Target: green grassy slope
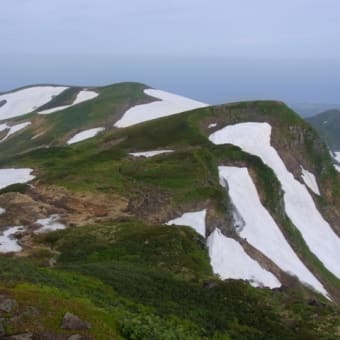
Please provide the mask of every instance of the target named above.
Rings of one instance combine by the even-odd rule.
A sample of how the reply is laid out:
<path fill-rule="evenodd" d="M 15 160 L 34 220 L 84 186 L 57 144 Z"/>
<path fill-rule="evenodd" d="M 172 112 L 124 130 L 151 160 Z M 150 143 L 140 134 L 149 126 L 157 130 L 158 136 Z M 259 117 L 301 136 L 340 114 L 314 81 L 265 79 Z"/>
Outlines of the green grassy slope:
<path fill-rule="evenodd" d="M 33 237 L 31 244 L 34 249 L 28 252 L 25 258 L 0 257 L 0 290 L 19 302 L 17 323 L 12 322 L 12 315 L 5 315 L 7 331 L 11 333 L 27 330 L 40 334 L 44 329 L 56 334 L 71 334 L 60 329 L 60 323 L 65 312 L 69 311 L 92 323 L 92 328 L 81 332 L 84 336 L 100 339 L 334 339 L 339 336 L 340 312 L 338 307 L 298 284 L 277 290 L 256 289 L 244 282 L 231 280 L 223 282 L 213 275 L 204 239 L 187 227 L 167 227 L 156 222 L 178 213 L 207 205 L 212 212 L 214 225 L 225 224 L 226 232 L 233 233 L 228 222 L 228 196 L 219 184 L 217 166 L 221 164 L 247 166 L 256 180 L 264 204 L 280 225 L 288 239 L 308 266 L 322 278 L 324 284 L 333 292 L 340 291 L 340 283 L 311 254 L 302 239 L 285 215 L 281 203 L 282 194 L 279 183 L 274 174 L 260 159 L 245 153 L 233 146 L 217 146 L 210 143 L 207 137 L 211 132 L 206 126 L 215 121 L 221 126 L 245 121 L 269 121 L 272 125 L 277 147 L 293 169 L 299 161 L 310 166 L 330 193 L 322 203 L 326 208 L 335 203 L 339 184 L 326 148 L 319 140 L 313 129 L 282 103 L 270 102 L 237 103 L 224 106 L 201 109 L 148 122 L 125 129 L 113 129 L 85 142 L 70 146 L 63 146 L 63 139 L 79 129 L 110 123 L 127 107 L 149 100 L 142 94 L 143 84 L 119 84 L 100 89 L 100 96 L 92 101 L 43 118 L 36 126 L 48 128 L 50 132 L 32 141 L 28 138 L 37 131 L 28 130 L 0 146 L 0 166 L 31 166 L 38 174 L 36 185 L 63 187 L 74 193 L 118 194 L 130 201 L 126 216 Z M 127 153 L 166 148 L 177 152 L 147 159 L 130 157 Z M 11 190 L 30 194 L 30 187 L 16 186 L 0 193 Z M 28 306 L 35 306 L 37 315 L 24 313 Z M 293 144 L 302 133 L 304 140 Z M 37 147 L 51 143 L 50 149 Z M 51 268 L 51 258 L 56 260 Z"/>
<path fill-rule="evenodd" d="M 80 232 L 76 229 L 52 233 L 38 240 L 44 244 L 48 244 L 61 253 L 57 266 L 52 269 L 41 267 L 43 254 L 29 261 L 0 258 L 1 290 L 19 302 L 19 322 L 11 326 L 11 331 L 26 329 L 37 332 L 42 326 L 55 334 L 66 334 L 60 328 L 60 322 L 65 312 L 70 311 L 91 322 L 92 329 L 80 332 L 98 339 L 124 338 L 131 339 L 276 339 L 282 338 L 303 339 L 332 339 L 339 321 L 338 310 L 334 307 L 305 300 L 299 291 L 273 291 L 256 289 L 241 281 L 218 282 L 212 275 L 208 265 L 208 257 L 199 237 L 190 230 L 177 227 L 170 228 L 141 225 L 139 220 L 84 227 Z M 33 304 L 36 314 L 22 316 L 23 311 Z M 195 279 L 190 273 L 195 272 Z"/>
<path fill-rule="evenodd" d="M 76 105 L 65 110 L 46 115 L 40 115 L 33 113 L 13 119 L 16 123 L 29 120 L 32 124 L 24 130 L 16 134 L 4 142 L 0 143 L 0 159 L 36 148 L 40 148 L 53 145 L 64 145 L 67 140 L 80 131 L 93 127 L 112 127 L 114 121 L 118 119 L 122 113 L 132 106 L 142 103 L 154 100 L 144 94 L 142 90 L 147 86 L 137 83 L 123 83 L 95 89 L 99 94 L 95 99 Z M 70 99 L 79 89 L 75 88 L 71 88 L 65 91 L 43 107 L 43 109 L 68 104 Z"/>
<path fill-rule="evenodd" d="M 222 124 L 253 120 L 258 121 L 269 121 L 273 125 L 274 133 L 280 133 L 277 139 L 292 138 L 288 134 L 292 125 L 301 128 L 309 139 L 294 147 L 295 154 L 304 154 L 307 163 L 315 166 L 315 172 L 323 181 L 323 187 L 331 187 L 328 191 L 333 193 L 331 197 L 338 197 L 339 184 L 326 148 L 320 148 L 317 136 L 309 126 L 283 104 L 271 102 L 243 103 L 221 107 L 202 109 L 149 122 L 121 130 L 114 130 L 96 138 L 72 147 L 60 147 L 34 151 L 21 157 L 15 157 L 11 163 L 33 168 L 37 170 L 43 183 L 59 185 L 71 190 L 97 192 L 118 193 L 130 199 L 142 192 L 147 193 L 161 192 L 173 208 L 193 207 L 209 201 L 216 208 L 216 213 L 222 216 L 226 213 L 225 193 L 219 184 L 217 169 L 218 164 L 241 164 L 252 169 L 257 176 L 265 205 L 281 226 L 295 248 L 315 272 L 319 272 L 332 287 L 340 288 L 339 281 L 322 266 L 310 252 L 299 234 L 282 211 L 280 186 L 274 174 L 257 157 L 251 156 L 234 147 L 215 146 L 208 141 L 205 130 L 201 128 L 204 121 L 213 119 Z M 128 152 L 157 149 L 174 149 L 178 152 L 147 159 L 135 159 L 128 156 Z M 151 200 L 150 204 L 157 211 L 159 202 Z M 323 199 L 322 204 L 327 206 L 327 199 Z"/>

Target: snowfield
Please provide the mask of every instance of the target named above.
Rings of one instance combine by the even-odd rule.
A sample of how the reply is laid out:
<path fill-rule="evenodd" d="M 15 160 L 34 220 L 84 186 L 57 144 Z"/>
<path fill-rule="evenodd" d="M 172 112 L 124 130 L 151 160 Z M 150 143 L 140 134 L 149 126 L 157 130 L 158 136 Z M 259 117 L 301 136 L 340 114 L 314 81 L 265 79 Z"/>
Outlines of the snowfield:
<path fill-rule="evenodd" d="M 211 233 L 207 240 L 207 244 L 212 267 L 215 274 L 217 274 L 223 279 L 240 279 L 250 281 L 251 285 L 255 287 L 260 287 L 264 286 L 272 288 L 280 287 L 281 284 L 274 275 L 263 268 L 245 252 L 241 245 L 235 240 L 224 236 L 218 228 L 212 233 Z M 206 231 L 206 211 L 205 209 L 201 211 L 184 213 L 181 217 L 172 220 L 166 223 L 168 225 L 182 225 L 191 227 L 199 234 L 205 237 Z"/>
<path fill-rule="evenodd" d="M 5 105 L 0 107 L 0 120 L 3 120 L 20 116 L 32 112 L 49 102 L 53 97 L 58 95 L 68 88 L 67 87 L 55 86 L 37 86 L 19 90 L 14 92 L 0 95 L 0 102 L 4 100 L 6 101 Z"/>
<path fill-rule="evenodd" d="M 34 171 L 33 170 L 28 168 L 25 168 L 21 169 L 0 169 L 0 189 L 4 188 L 10 185 L 18 183 L 26 183 L 34 179 L 35 177 L 30 174 Z"/>
<path fill-rule="evenodd" d="M 101 132 L 105 130 L 105 128 L 104 127 L 100 127 L 98 128 L 94 128 L 82 131 L 83 132 L 78 133 L 71 138 L 71 139 L 67 141 L 67 144 L 71 145 L 72 144 L 80 142 L 94 137 Z"/>
<path fill-rule="evenodd" d="M 9 126 L 6 124 L 1 124 L 0 127 L 0 131 L 2 131 L 6 129 L 10 129 L 9 130 L 6 136 L 0 140 L 0 142 L 5 141 L 9 136 L 14 134 L 19 131 L 24 129 L 32 123 L 30 122 L 23 122 L 25 123 L 16 124 L 18 125 Z"/>
<path fill-rule="evenodd" d="M 208 238 L 207 243 L 212 266 L 214 273 L 218 274 L 223 279 L 240 279 L 249 281 L 252 286 L 257 287 L 261 287 L 263 286 L 271 288 L 276 288 L 281 286 L 280 281 L 271 273 L 263 268 L 245 252 L 241 245 L 236 240 L 224 236 L 219 229 L 216 229 Z"/>
<path fill-rule="evenodd" d="M 35 223 L 40 225 L 43 226 L 34 232 L 37 234 L 44 233 L 57 230 L 61 230 L 66 228 L 66 226 L 59 222 L 60 218 L 60 216 L 56 214 L 54 215 L 52 215 L 47 218 L 43 219 L 38 219 Z"/>
<path fill-rule="evenodd" d="M 83 90 L 79 92 L 74 102 L 70 105 L 61 106 L 45 110 L 38 112 L 40 114 L 45 115 L 43 114 L 48 114 L 64 110 L 71 107 L 89 100 L 91 100 L 97 97 L 99 93 L 92 91 L 87 90 Z"/>
<path fill-rule="evenodd" d="M 310 172 L 302 167 L 301 166 L 302 173 L 302 177 L 304 181 L 304 182 L 310 190 L 311 190 L 316 194 L 320 196 L 320 192 L 318 184 L 316 179 L 313 173 Z"/>
<path fill-rule="evenodd" d="M 156 156 L 162 154 L 166 153 L 170 153 L 175 152 L 172 150 L 156 150 L 152 151 L 148 151 L 132 153 L 129 153 L 129 155 L 136 157 L 145 157 L 147 158 Z"/>
<path fill-rule="evenodd" d="M 238 232 L 241 237 L 245 239 L 253 246 L 259 250 L 284 271 L 292 275 L 297 276 L 300 281 L 311 286 L 316 290 L 327 296 L 327 292 L 323 286 L 305 266 L 298 257 L 285 238 L 275 221 L 261 203 L 256 187 L 246 168 L 221 166 L 219 169 L 219 174 L 221 185 L 227 189 L 233 204 L 242 218 L 244 225 Z"/>
<path fill-rule="evenodd" d="M 23 227 L 19 226 L 15 226 L 17 227 L 12 227 L 4 231 L 0 237 L 0 253 L 4 253 L 19 252 L 23 249 L 22 248 L 18 243 L 14 236 L 16 233 L 23 230 Z"/>
<path fill-rule="evenodd" d="M 331 152 L 332 157 L 339 163 L 340 163 L 340 151 L 336 151 L 338 152 Z M 335 169 L 339 172 L 340 172 L 340 166 L 336 164 L 334 164 Z"/>
<path fill-rule="evenodd" d="M 305 186 L 295 179 L 293 175 L 287 169 L 284 163 L 275 149 L 270 145 L 271 131 L 271 126 L 267 123 L 261 123 L 249 122 L 228 126 L 210 135 L 209 140 L 216 144 L 232 144 L 237 146 L 246 152 L 257 156 L 261 158 L 265 164 L 272 168 L 280 182 L 284 193 L 285 210 L 289 218 L 301 233 L 309 248 L 319 259 L 329 271 L 340 278 L 340 239 L 321 215 L 316 206 L 310 194 Z"/>
<path fill-rule="evenodd" d="M 182 216 L 172 220 L 171 220 L 165 224 L 170 225 L 178 225 L 189 226 L 194 229 L 197 233 L 201 235 L 205 238 L 206 229 L 206 225 L 205 221 L 206 217 L 206 211 L 205 209 L 201 211 L 184 213 Z"/>
<path fill-rule="evenodd" d="M 340 163 L 340 151 L 336 151 L 338 152 L 334 152 L 334 157 L 336 161 Z"/>
<path fill-rule="evenodd" d="M 151 103 L 134 106 L 125 112 L 122 118 L 113 125 L 118 128 L 122 128 L 134 125 L 143 122 L 167 116 L 191 110 L 208 106 L 207 104 L 200 102 L 184 97 L 158 90 L 152 89 L 147 89 L 143 91 L 147 95 L 154 98 L 159 99 L 159 101 L 155 101 Z"/>

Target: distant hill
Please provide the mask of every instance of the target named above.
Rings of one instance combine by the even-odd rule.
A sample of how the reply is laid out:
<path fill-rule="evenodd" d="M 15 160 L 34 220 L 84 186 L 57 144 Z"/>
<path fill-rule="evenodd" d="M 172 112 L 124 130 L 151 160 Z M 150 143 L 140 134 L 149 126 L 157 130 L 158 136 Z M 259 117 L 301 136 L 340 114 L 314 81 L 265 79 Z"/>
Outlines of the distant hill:
<path fill-rule="evenodd" d="M 329 110 L 320 113 L 312 117 L 306 118 L 307 121 L 310 122 L 313 127 L 318 131 L 320 135 L 325 141 L 328 145 L 331 150 L 336 151 L 340 151 L 340 110 Z"/>
<path fill-rule="evenodd" d="M 321 112 L 332 110 L 340 110 L 340 104 L 334 104 L 313 103 L 289 103 L 289 106 L 302 117 L 306 118 L 314 116 L 320 113 Z"/>

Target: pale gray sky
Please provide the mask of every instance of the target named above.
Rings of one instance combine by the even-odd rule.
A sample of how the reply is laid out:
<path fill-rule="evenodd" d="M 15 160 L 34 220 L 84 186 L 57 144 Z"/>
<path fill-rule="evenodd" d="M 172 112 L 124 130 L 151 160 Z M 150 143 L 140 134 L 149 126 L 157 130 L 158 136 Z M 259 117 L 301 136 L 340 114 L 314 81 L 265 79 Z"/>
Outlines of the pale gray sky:
<path fill-rule="evenodd" d="M 1 50 L 9 52 L 37 52 L 90 53 L 126 55 L 153 55 L 158 54 L 170 56 L 235 56 L 319 58 L 340 58 L 340 0 L 146 0 L 1 0 L 0 20 L 1 36 Z"/>
<path fill-rule="evenodd" d="M 61 83 L 85 85 L 99 85 L 129 80 L 141 82 L 211 103 L 248 99 L 276 99 L 292 102 L 340 103 L 340 0 L 22 0 L 0 0 L 0 92 L 24 85 L 39 83 Z"/>

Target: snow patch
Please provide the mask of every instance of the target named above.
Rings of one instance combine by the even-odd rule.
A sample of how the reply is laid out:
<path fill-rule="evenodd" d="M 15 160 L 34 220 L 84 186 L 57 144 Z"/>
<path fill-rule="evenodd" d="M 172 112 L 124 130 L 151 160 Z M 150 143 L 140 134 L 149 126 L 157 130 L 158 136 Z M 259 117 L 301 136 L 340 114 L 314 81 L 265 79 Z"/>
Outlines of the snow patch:
<path fill-rule="evenodd" d="M 270 259 L 284 271 L 298 277 L 300 281 L 307 284 L 323 294 L 327 297 L 327 292 L 323 286 L 305 266 L 292 249 L 274 220 L 261 203 L 257 190 L 247 168 L 219 166 L 219 173 L 221 185 L 227 188 L 232 202 L 241 216 L 245 223 L 244 227 L 237 233 L 246 240 L 253 246 L 259 250 Z"/>
<path fill-rule="evenodd" d="M 334 158 L 336 161 L 340 163 L 340 152 L 338 151 L 333 153 L 334 154 Z"/>
<path fill-rule="evenodd" d="M 0 102 L 6 99 L 6 104 L 0 107 L 0 120 L 2 120 L 17 117 L 32 112 L 52 100 L 54 96 L 61 94 L 68 87 L 54 86 L 37 86 L 19 90 L 11 93 L 0 95 Z"/>
<path fill-rule="evenodd" d="M 22 248 L 18 243 L 14 236 L 16 233 L 23 230 L 23 227 L 19 226 L 15 226 L 17 227 L 12 227 L 4 231 L 0 237 L 0 253 L 4 253 L 19 252 L 23 249 Z"/>
<path fill-rule="evenodd" d="M 264 269 L 246 253 L 240 244 L 235 239 L 225 237 L 218 228 L 212 233 L 211 233 L 207 240 L 207 244 L 211 263 L 214 273 L 219 275 L 223 279 L 240 279 L 249 281 L 252 286 L 257 287 L 261 287 L 266 286 L 272 288 L 280 287 L 282 285 L 273 274 Z M 194 229 L 197 233 L 204 237 L 206 233 L 206 209 L 201 211 L 185 213 L 180 217 L 172 220 L 166 223 L 168 225 L 180 225 L 189 226 Z"/>
<path fill-rule="evenodd" d="M 213 128 L 217 126 L 217 123 L 211 123 L 213 124 L 209 124 L 208 128 L 211 129 L 209 128 Z"/>
<path fill-rule="evenodd" d="M 302 173 L 302 177 L 304 182 L 310 190 L 311 190 L 316 194 L 320 196 L 320 192 L 318 184 L 314 175 L 314 174 L 305 169 L 301 166 Z"/>
<path fill-rule="evenodd" d="M 72 104 L 70 105 L 61 106 L 45 110 L 38 112 L 38 113 L 43 115 L 52 113 L 67 109 L 73 106 L 95 98 L 98 96 L 98 93 L 93 91 L 85 90 L 83 90 L 79 92 L 76 98 Z"/>
<path fill-rule="evenodd" d="M 0 207 L 0 215 L 2 215 L 6 213 L 6 209 Z"/>
<path fill-rule="evenodd" d="M 4 188 L 10 185 L 18 183 L 26 183 L 34 179 L 35 177 L 30 174 L 34 171 L 33 170 L 28 168 L 25 168 L 21 169 L 0 169 L 0 189 Z"/>
<path fill-rule="evenodd" d="M 129 155 L 131 155 L 135 157 L 147 157 L 145 158 L 153 157 L 157 155 L 167 153 L 171 153 L 175 151 L 171 150 L 155 150 L 153 151 L 148 151 L 132 153 L 129 153 Z"/>
<path fill-rule="evenodd" d="M 118 128 L 122 128 L 137 124 L 143 122 L 167 116 L 191 110 L 208 106 L 207 104 L 200 102 L 187 98 L 166 92 L 158 90 L 151 89 L 147 89 L 143 92 L 147 95 L 161 100 L 150 103 L 134 106 L 125 112 L 122 118 L 113 125 Z"/>
<path fill-rule="evenodd" d="M 6 124 L 2 124 L 0 127 L 0 131 L 2 131 L 6 129 L 10 129 L 9 130 L 7 134 L 4 138 L 0 140 L 0 142 L 5 141 L 9 136 L 14 134 L 19 131 L 25 128 L 31 124 L 31 122 L 23 122 L 25 123 L 16 124 L 18 125 L 9 126 Z M 4 127 L 5 125 L 5 129 Z"/>
<path fill-rule="evenodd" d="M 330 153 L 332 157 L 336 162 L 340 163 L 340 151 L 335 151 L 337 152 L 330 151 Z M 340 172 L 340 166 L 338 164 L 334 164 L 335 169 L 339 172 Z"/>
<path fill-rule="evenodd" d="M 171 220 L 165 224 L 170 225 L 178 225 L 189 226 L 194 229 L 197 233 L 201 235 L 205 238 L 206 228 L 205 220 L 206 218 L 206 210 L 204 209 L 205 210 L 194 212 L 184 213 L 182 216 L 172 220 Z"/>
<path fill-rule="evenodd" d="M 50 216 L 47 218 L 43 219 L 39 219 L 34 223 L 41 225 L 42 227 L 36 230 L 35 233 L 37 234 L 44 233 L 52 231 L 61 230 L 66 228 L 67 227 L 63 224 L 59 222 L 60 218 L 60 216 L 56 214 Z"/>
<path fill-rule="evenodd" d="M 211 263 L 214 273 L 220 275 L 221 279 L 240 279 L 249 281 L 252 286 L 257 287 L 265 286 L 271 288 L 276 288 L 281 286 L 280 282 L 274 275 L 263 268 L 245 252 L 241 245 L 235 240 L 224 236 L 219 229 L 216 229 L 208 238 L 207 243 L 209 251 L 209 255 L 211 259 Z"/>
<path fill-rule="evenodd" d="M 288 170 L 277 152 L 270 144 L 271 132 L 271 126 L 267 123 L 261 123 L 250 122 L 227 126 L 210 135 L 209 140 L 216 144 L 233 144 L 239 147 L 246 152 L 257 156 L 261 158 L 265 164 L 272 168 L 280 182 L 284 193 L 284 200 L 286 212 L 293 223 L 301 233 L 309 248 L 322 262 L 326 268 L 339 278 L 340 276 L 340 239 L 334 232 L 328 223 L 323 219 L 306 187 L 294 178 L 294 176 Z"/>
<path fill-rule="evenodd" d="M 79 92 L 73 104 L 74 105 L 76 105 L 86 101 L 91 100 L 97 97 L 98 97 L 98 93 L 94 91 L 87 90 L 83 90 Z"/>
<path fill-rule="evenodd" d="M 72 144 L 80 142 L 94 137 L 101 132 L 105 130 L 105 128 L 104 127 L 100 127 L 98 128 L 94 128 L 83 131 L 74 135 L 71 139 L 67 141 L 67 144 L 71 145 Z"/>

